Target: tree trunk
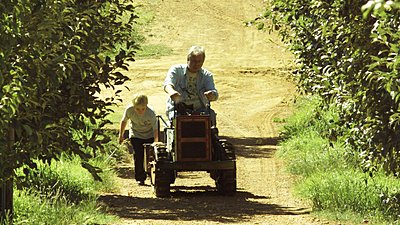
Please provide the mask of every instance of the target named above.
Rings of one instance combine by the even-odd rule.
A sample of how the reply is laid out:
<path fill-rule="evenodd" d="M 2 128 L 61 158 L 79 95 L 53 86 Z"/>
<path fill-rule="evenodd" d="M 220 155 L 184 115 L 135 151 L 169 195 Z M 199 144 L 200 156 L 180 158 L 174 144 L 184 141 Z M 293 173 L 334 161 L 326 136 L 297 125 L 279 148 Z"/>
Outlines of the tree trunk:
<path fill-rule="evenodd" d="M 0 221 L 6 221 L 12 219 L 13 209 L 13 179 L 11 178 L 1 184 L 0 191 L 0 211 L 1 209 L 0 217 Z"/>
<path fill-rule="evenodd" d="M 4 221 L 12 222 L 13 208 L 13 177 L 11 173 L 4 182 L 0 182 L 0 221 L 1 225 Z M 15 139 L 14 129 L 10 127 L 9 130 L 7 137 L 7 151 L 11 151 L 13 147 Z"/>

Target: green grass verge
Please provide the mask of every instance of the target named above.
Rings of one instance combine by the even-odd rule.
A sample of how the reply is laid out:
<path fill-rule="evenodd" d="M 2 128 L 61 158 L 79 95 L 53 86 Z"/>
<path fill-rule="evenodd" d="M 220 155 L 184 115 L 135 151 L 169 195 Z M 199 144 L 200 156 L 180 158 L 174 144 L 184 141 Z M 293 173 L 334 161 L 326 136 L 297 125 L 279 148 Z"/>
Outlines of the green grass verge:
<path fill-rule="evenodd" d="M 171 48 L 165 45 L 159 44 L 151 44 L 147 42 L 147 38 L 153 35 L 151 30 L 148 30 L 149 25 L 154 21 L 156 8 L 159 3 L 159 0 L 155 0 L 151 1 L 139 1 L 137 9 L 137 13 L 138 17 L 136 27 L 140 32 L 142 36 L 136 40 L 140 40 L 139 45 L 139 49 L 137 50 L 136 57 L 137 59 L 152 58 L 158 58 L 164 56 L 171 55 L 173 52 Z"/>
<path fill-rule="evenodd" d="M 365 220 L 372 220 L 374 224 L 399 224 L 395 220 L 398 213 L 398 209 L 389 207 L 384 203 L 385 199 L 391 199 L 386 196 L 394 196 L 400 192 L 400 181 L 391 177 L 386 176 L 382 174 L 376 174 L 373 178 L 359 170 L 345 169 L 337 169 L 330 172 L 318 172 L 308 177 L 299 185 L 297 190 L 300 195 L 312 201 L 315 208 L 319 210 L 327 210 L 330 215 L 335 215 L 335 218 L 341 218 L 337 215 L 345 214 L 357 218 L 362 218 Z M 352 222 L 361 222 L 362 220 L 356 221 Z"/>
<path fill-rule="evenodd" d="M 106 224 L 117 223 L 119 219 L 116 216 L 108 215 L 103 208 L 99 207 L 97 200 L 100 193 L 117 189 L 115 183 L 116 173 L 113 169 L 119 156 L 123 155 L 123 149 L 118 148 L 113 142 L 107 145 L 108 151 L 100 153 L 89 161 L 90 164 L 101 169 L 103 171 L 100 175 L 103 181 L 95 181 L 92 175 L 85 169 L 81 165 L 82 160 L 77 156 L 72 156 L 62 155 L 59 161 L 52 161 L 50 165 L 37 161 L 37 169 L 31 170 L 25 179 L 16 179 L 16 187 L 14 195 L 14 224 Z M 16 174 L 21 175 L 23 169 L 19 169 Z"/>
<path fill-rule="evenodd" d="M 345 166 L 345 161 L 342 156 L 344 153 L 344 148 L 340 145 L 336 145 L 332 147 L 329 145 L 329 141 L 323 138 L 315 131 L 305 131 L 281 143 L 281 150 L 276 154 L 279 156 L 284 158 L 289 161 L 288 165 L 288 169 L 291 173 L 304 176 L 309 176 L 317 172 L 324 172 L 346 167 Z"/>
<path fill-rule="evenodd" d="M 80 224 L 109 224 L 118 222 L 118 218 L 114 216 L 105 214 L 98 206 L 95 199 L 89 199 L 77 204 L 72 204 L 60 196 L 53 196 L 52 198 L 44 197 L 32 190 L 16 190 L 14 194 L 14 217 L 13 224 L 50 225 L 57 224 L 61 225 Z"/>
<path fill-rule="evenodd" d="M 145 44 L 141 46 L 137 52 L 136 56 L 140 59 L 147 58 L 158 58 L 162 56 L 165 56 L 170 55 L 173 53 L 172 49 L 164 45 L 157 44 Z"/>
<path fill-rule="evenodd" d="M 113 164 L 106 160 L 106 156 L 101 155 L 91 160 L 90 159 L 90 164 L 101 169 L 103 171 L 100 175 L 102 182 L 94 180 L 93 176 L 85 169 L 81 165 L 81 159 L 77 156 L 64 156 L 58 161 L 53 160 L 50 165 L 37 161 L 37 169 L 31 170 L 28 176 L 24 179 L 19 181 L 20 183 L 18 186 L 28 187 L 37 191 L 46 196 L 53 196 L 58 195 L 73 202 L 78 202 L 95 197 L 100 192 L 104 192 L 112 190 L 115 186 L 113 181 L 117 174 L 112 170 Z M 109 160 L 113 160 L 111 157 Z"/>
<path fill-rule="evenodd" d="M 302 178 L 296 186 L 296 192 L 299 196 L 311 202 L 314 210 L 319 215 L 332 220 L 338 220 L 350 224 L 360 224 L 368 221 L 369 224 L 400 224 L 400 180 L 382 173 L 378 172 L 372 176 L 360 170 L 358 166 L 355 151 L 347 148 L 345 143 L 339 136 L 333 140 L 329 138 L 332 133 L 331 129 L 334 125 L 338 118 L 333 108 L 326 108 L 322 110 L 318 108 L 319 100 L 313 97 L 306 97 L 298 102 L 295 113 L 290 117 L 286 119 L 282 133 L 283 140 L 280 144 L 280 148 L 277 154 L 287 161 L 287 167 L 290 172 L 298 175 Z"/>

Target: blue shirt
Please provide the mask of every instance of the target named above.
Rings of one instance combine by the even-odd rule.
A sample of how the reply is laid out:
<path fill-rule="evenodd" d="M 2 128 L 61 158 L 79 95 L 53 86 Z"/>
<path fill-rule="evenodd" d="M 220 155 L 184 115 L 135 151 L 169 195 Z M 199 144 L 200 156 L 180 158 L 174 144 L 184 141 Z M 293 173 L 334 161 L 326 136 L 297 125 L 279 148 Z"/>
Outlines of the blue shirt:
<path fill-rule="evenodd" d="M 188 67 L 187 64 L 178 64 L 180 65 L 175 65 L 170 68 L 167 74 L 166 78 L 164 82 L 164 89 L 166 85 L 172 85 L 175 90 L 179 92 L 184 100 L 188 98 L 187 92 L 185 91 L 187 87 L 187 71 Z M 202 67 L 198 72 L 197 81 L 196 85 L 198 93 L 197 93 L 204 107 L 204 108 L 210 103 L 204 94 L 204 92 L 209 91 L 213 91 L 217 100 L 218 96 L 218 93 L 215 86 L 212 73 Z M 171 98 L 168 98 L 167 103 L 167 115 L 174 110 L 174 104 Z"/>

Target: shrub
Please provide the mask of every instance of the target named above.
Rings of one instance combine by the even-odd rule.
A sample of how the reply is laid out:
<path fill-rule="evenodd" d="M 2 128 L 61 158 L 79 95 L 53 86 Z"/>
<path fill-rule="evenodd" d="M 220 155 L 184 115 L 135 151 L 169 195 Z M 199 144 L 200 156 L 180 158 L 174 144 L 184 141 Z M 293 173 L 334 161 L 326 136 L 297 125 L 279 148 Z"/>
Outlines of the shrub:
<path fill-rule="evenodd" d="M 271 27 L 278 29 L 283 39 L 297 58 L 298 70 L 294 73 L 300 89 L 306 93 L 310 93 L 322 97 L 324 105 L 335 104 L 339 114 L 339 120 L 336 126 L 332 130 L 346 139 L 346 144 L 352 146 L 353 155 L 360 155 L 362 159 L 360 166 L 370 172 L 377 171 L 381 168 L 395 175 L 400 171 L 400 143 L 398 138 L 400 134 L 400 84 L 397 79 L 400 69 L 400 60 L 399 49 L 400 35 L 398 31 L 400 24 L 400 3 L 395 1 L 373 0 L 369 1 L 337 0 L 326 1 L 320 0 L 273 0 L 272 5 L 263 15 L 273 22 Z"/>

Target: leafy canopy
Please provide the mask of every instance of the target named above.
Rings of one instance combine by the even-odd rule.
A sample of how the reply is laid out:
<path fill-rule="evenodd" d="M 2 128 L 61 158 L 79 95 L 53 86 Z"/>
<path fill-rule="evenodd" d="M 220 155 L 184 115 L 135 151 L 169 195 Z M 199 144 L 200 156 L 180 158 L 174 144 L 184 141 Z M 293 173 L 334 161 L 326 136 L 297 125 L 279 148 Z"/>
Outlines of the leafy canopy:
<path fill-rule="evenodd" d="M 110 139 L 103 134 L 102 127 L 110 122 L 104 118 L 111 112 L 110 108 L 119 98 L 119 86 L 129 79 L 120 72 L 128 69 L 126 60 L 133 60 L 134 52 L 137 47 L 134 38 L 135 8 L 128 0 L 10 0 L 0 2 L 0 152 L 0 177 L 6 179 L 13 175 L 13 170 L 24 165 L 35 167 L 32 159 L 40 159 L 46 162 L 59 157 L 62 152 L 79 155 L 86 161 Z M 112 98 L 100 98 L 100 94 L 103 89 L 113 90 Z M 98 169 L 84 162 L 83 166 L 96 176 Z M 15 142 L 13 146 L 7 147 L 12 137 L 15 132 Z"/>
<path fill-rule="evenodd" d="M 321 96 L 324 100 L 325 106 L 332 104 L 338 106 L 340 120 L 331 133 L 335 136 L 341 136 L 345 138 L 348 145 L 352 147 L 353 151 L 348 153 L 358 156 L 362 167 L 369 173 L 381 168 L 399 177 L 400 165 L 400 65 L 400 1 L 370 0 L 355 1 L 351 0 L 271 0 L 271 6 L 258 20 L 267 22 L 273 28 L 278 29 L 282 37 L 297 58 L 298 68 L 294 75 L 298 82 L 298 87 L 302 92 Z"/>

